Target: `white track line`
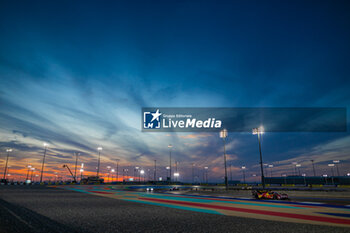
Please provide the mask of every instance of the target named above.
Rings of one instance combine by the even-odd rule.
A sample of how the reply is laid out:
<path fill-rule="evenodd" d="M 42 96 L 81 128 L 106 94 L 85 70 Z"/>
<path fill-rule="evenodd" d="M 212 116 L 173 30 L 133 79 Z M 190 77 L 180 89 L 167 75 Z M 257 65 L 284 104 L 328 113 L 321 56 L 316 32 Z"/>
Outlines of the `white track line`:
<path fill-rule="evenodd" d="M 311 204 L 316 204 L 321 205 L 319 204 L 323 204 L 325 203 L 313 202 L 300 202 L 298 203 Z"/>

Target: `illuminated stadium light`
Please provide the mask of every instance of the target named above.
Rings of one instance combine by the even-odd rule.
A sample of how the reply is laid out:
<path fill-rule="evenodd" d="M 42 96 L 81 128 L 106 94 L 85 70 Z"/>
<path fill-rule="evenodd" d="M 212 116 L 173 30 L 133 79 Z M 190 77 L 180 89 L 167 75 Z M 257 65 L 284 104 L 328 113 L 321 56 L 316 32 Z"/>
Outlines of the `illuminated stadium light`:
<path fill-rule="evenodd" d="M 264 130 L 263 126 L 258 127 L 260 128 L 253 128 L 252 133 L 253 135 L 260 134 L 264 134 Z"/>
<path fill-rule="evenodd" d="M 261 144 L 261 134 L 265 133 L 264 132 L 264 128 L 261 126 L 258 128 L 253 128 L 252 130 L 252 134 L 254 135 L 258 135 L 259 152 L 260 160 L 261 177 L 261 181 L 263 189 L 265 188 L 265 181 L 263 165 L 262 153 Z"/>
<path fill-rule="evenodd" d="M 226 129 L 222 129 L 224 130 L 220 131 L 220 138 L 226 138 L 228 135 L 228 131 Z"/>

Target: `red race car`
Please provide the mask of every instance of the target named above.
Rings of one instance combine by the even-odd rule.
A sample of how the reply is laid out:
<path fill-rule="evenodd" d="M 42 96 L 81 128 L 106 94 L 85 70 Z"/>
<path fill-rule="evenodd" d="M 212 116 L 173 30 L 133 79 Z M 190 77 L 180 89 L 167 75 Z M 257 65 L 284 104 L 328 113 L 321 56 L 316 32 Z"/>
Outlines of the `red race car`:
<path fill-rule="evenodd" d="M 267 191 L 255 190 L 252 193 L 252 195 L 257 199 L 267 199 L 282 200 L 289 199 L 287 194 L 283 193 L 279 193 L 271 191 Z"/>

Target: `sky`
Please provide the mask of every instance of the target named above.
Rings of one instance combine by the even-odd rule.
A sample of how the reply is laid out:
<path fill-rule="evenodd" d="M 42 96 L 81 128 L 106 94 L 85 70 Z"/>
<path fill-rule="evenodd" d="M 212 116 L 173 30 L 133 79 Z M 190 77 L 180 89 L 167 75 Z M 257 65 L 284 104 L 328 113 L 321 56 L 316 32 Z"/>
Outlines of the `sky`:
<path fill-rule="evenodd" d="M 223 143 L 217 133 L 141 133 L 140 124 L 141 107 L 350 107 L 349 55 L 350 51 L 350 5 L 348 1 L 135 1 L 17 1 L 2 0 L 0 6 L 0 175 L 4 172 L 6 149 L 11 148 L 9 176 L 24 179 L 28 165 L 35 167 L 35 174 L 39 174 L 44 150 L 43 143 L 49 143 L 45 168 L 45 178 L 52 179 L 56 176 L 66 179 L 69 174 L 62 164 L 67 164 L 74 170 L 74 152 L 80 152 L 79 164 L 84 163 L 84 175 L 95 175 L 98 155 L 97 147 L 103 147 L 101 154 L 101 171 L 106 177 L 108 165 L 115 169 L 119 159 L 119 176 L 121 180 L 122 170 L 128 168 L 130 177 L 134 166 L 142 167 L 153 178 L 153 160 L 157 160 L 157 175 L 165 178 L 169 157 L 169 144 L 173 145 L 172 151 L 173 165 L 178 160 L 179 180 L 192 181 L 192 164 L 194 163 L 196 180 L 202 180 L 204 167 L 209 166 L 209 181 L 222 182 L 224 174 L 223 163 Z M 293 162 L 300 163 L 302 172 L 312 176 L 311 158 L 315 163 L 317 173 L 331 175 L 331 169 L 326 165 L 340 159 L 339 169 L 341 174 L 350 173 L 350 136 L 349 132 L 337 133 L 287 133 L 265 133 L 262 138 L 263 163 L 273 164 L 273 176 L 284 174 L 293 175 L 294 169 Z M 257 136 L 249 133 L 230 132 L 226 141 L 228 161 L 233 180 L 242 180 L 242 165 L 246 166 L 247 181 L 255 181 L 259 179 L 252 174 L 260 174 Z"/>

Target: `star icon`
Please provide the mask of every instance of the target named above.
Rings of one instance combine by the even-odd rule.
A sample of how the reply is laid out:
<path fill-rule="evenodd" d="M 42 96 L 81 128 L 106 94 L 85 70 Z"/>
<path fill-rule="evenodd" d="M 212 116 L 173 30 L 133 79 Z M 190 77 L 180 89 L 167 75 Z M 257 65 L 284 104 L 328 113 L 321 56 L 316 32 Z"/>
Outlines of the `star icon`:
<path fill-rule="evenodd" d="M 158 110 L 154 113 L 151 113 L 153 117 L 151 121 L 152 122 L 156 119 L 158 122 L 159 120 L 159 116 L 163 113 L 159 113 L 159 109 L 156 109 Z"/>

